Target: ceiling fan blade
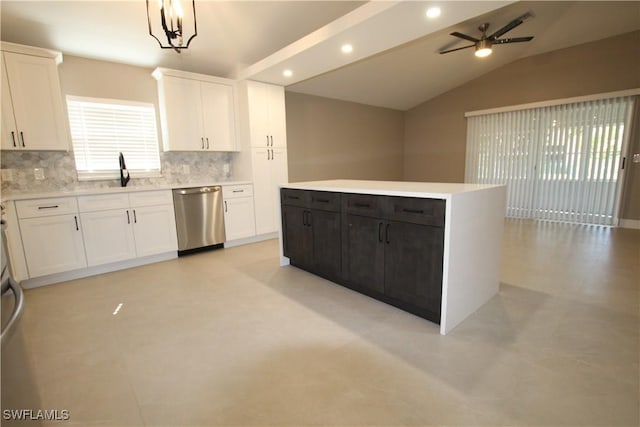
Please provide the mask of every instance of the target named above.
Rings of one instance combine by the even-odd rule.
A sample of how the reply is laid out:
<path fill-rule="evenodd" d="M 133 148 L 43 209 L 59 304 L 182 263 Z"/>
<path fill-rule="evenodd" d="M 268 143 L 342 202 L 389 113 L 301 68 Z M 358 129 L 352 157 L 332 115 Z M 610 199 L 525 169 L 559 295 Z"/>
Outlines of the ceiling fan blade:
<path fill-rule="evenodd" d="M 452 32 L 454 33 L 450 33 L 450 35 L 458 37 L 475 43 L 479 41 L 479 39 L 473 37 L 468 35 L 457 32 Z"/>
<path fill-rule="evenodd" d="M 508 24 L 503 27 L 492 34 L 487 38 L 492 41 L 493 41 L 509 31 L 510 31 L 524 22 L 524 20 L 533 15 L 529 11 L 521 16 L 515 19 Z"/>
<path fill-rule="evenodd" d="M 527 37 L 523 37 L 507 38 L 496 40 L 493 41 L 492 44 L 504 44 L 511 43 L 526 42 L 530 41 L 535 37 L 533 36 L 529 36 Z"/>
<path fill-rule="evenodd" d="M 472 47 L 475 47 L 475 44 L 471 45 L 470 45 L 453 49 L 445 50 L 446 51 L 441 51 L 438 53 L 443 54 L 448 53 L 460 50 L 465 49 Z"/>

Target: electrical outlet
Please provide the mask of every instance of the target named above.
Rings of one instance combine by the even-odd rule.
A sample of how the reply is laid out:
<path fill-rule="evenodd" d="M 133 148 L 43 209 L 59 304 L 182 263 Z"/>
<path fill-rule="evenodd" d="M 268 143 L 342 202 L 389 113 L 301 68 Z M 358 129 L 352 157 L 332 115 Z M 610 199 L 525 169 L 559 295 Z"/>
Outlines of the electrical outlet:
<path fill-rule="evenodd" d="M 41 168 L 34 168 L 34 178 L 37 180 L 43 180 L 45 179 L 44 170 Z"/>
<path fill-rule="evenodd" d="M 182 174 L 188 175 L 190 172 L 190 166 L 187 164 L 183 164 L 182 167 Z"/>
<path fill-rule="evenodd" d="M 223 172 L 226 177 L 229 177 L 230 173 L 230 167 L 229 163 L 225 163 L 223 167 Z"/>
<path fill-rule="evenodd" d="M 13 171 L 12 169 L 2 169 L 1 172 L 1 179 L 4 181 L 9 182 L 14 180 L 14 176 Z"/>
<path fill-rule="evenodd" d="M 640 154 L 636 153 L 638 154 L 633 154 L 633 163 L 640 163 Z"/>

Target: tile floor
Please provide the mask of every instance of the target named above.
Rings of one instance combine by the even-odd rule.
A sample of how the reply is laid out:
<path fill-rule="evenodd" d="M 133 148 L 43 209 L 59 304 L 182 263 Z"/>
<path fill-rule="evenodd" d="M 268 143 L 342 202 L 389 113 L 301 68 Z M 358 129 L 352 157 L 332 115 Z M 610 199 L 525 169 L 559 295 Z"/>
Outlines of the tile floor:
<path fill-rule="evenodd" d="M 76 426 L 294 426 L 323 425 L 424 426 L 428 425 L 485 426 L 514 425 L 541 426 L 639 426 L 639 323 L 640 231 L 509 220 L 505 229 L 501 292 L 447 336 L 440 336 L 434 324 L 292 267 L 279 267 L 276 240 L 194 255 L 162 263 L 26 291 L 27 307 L 23 322 L 26 346 L 43 408 L 70 410 L 71 420 L 55 425 Z"/>

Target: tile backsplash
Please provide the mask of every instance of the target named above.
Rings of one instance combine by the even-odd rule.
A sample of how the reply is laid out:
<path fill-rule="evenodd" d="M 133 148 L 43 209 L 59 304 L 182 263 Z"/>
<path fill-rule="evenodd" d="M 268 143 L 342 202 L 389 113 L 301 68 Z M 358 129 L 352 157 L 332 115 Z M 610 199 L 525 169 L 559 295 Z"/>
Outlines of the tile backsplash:
<path fill-rule="evenodd" d="M 3 178 L 1 182 L 1 192 L 6 193 L 41 192 L 65 191 L 89 189 L 97 189 L 120 186 L 119 179 L 92 181 L 79 181 L 76 172 L 73 152 L 12 151 L 2 151 L 0 155 L 0 167 L 3 171 Z M 132 178 L 127 187 L 158 185 L 181 186 L 192 184 L 201 184 L 209 182 L 220 182 L 232 180 L 232 159 L 233 153 L 223 152 L 160 152 L 162 176 L 155 178 Z M 42 172 L 44 179 L 36 179 L 36 172 Z M 189 173 L 185 174 L 184 164 L 188 166 Z M 229 172 L 224 171 L 226 164 Z"/>

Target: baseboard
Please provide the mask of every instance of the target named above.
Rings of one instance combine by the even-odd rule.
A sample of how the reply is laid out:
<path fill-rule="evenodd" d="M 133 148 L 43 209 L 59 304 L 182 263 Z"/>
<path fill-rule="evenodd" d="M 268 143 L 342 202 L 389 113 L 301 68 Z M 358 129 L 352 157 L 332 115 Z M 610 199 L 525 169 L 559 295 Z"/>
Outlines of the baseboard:
<path fill-rule="evenodd" d="M 224 245 L 225 248 L 231 248 L 237 246 L 269 240 L 278 238 L 278 232 L 269 233 L 235 240 L 225 242 Z"/>
<path fill-rule="evenodd" d="M 92 276 L 140 266 L 168 260 L 177 258 L 177 252 L 174 251 L 165 253 L 128 260 L 119 262 L 84 268 L 76 270 L 28 279 L 21 281 L 20 285 L 25 289 L 29 289 L 43 286 Z"/>
<path fill-rule="evenodd" d="M 619 227 L 624 228 L 636 229 L 640 229 L 640 220 L 624 219 L 620 219 L 619 222 Z"/>

